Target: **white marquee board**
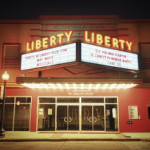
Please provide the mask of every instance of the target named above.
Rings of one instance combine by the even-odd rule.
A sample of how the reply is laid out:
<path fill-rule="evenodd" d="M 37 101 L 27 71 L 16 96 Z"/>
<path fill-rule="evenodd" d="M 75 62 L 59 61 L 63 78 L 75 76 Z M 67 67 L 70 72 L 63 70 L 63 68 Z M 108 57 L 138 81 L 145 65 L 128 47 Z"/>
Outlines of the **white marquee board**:
<path fill-rule="evenodd" d="M 21 70 L 25 70 L 37 68 L 49 66 L 60 64 L 72 62 L 76 61 L 76 43 L 72 43 L 70 44 L 66 44 L 68 45 L 60 46 L 55 48 L 45 49 L 47 50 L 38 51 L 30 53 L 22 54 L 21 57 Z"/>
<path fill-rule="evenodd" d="M 138 63 L 138 54 L 127 52 L 125 52 L 120 50 L 116 50 L 104 47 L 97 46 L 89 44 L 83 43 L 81 43 L 81 61 L 91 63 L 103 65 L 108 66 L 120 68 L 132 70 L 138 71 L 139 70 Z"/>

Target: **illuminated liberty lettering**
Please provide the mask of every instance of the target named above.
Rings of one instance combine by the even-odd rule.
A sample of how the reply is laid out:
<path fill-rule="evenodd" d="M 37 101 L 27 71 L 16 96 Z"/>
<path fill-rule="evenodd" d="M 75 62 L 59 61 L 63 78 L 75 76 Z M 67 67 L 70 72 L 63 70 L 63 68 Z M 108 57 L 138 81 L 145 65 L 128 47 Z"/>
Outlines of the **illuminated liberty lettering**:
<path fill-rule="evenodd" d="M 36 47 L 35 45 L 36 50 L 39 50 L 41 47 L 41 40 L 36 40 Z"/>
<path fill-rule="evenodd" d="M 85 31 L 84 34 L 84 38 L 85 42 L 90 42 L 90 39 L 88 37 L 88 31 Z"/>
<path fill-rule="evenodd" d="M 56 37 L 55 36 L 51 36 L 50 39 L 50 46 L 55 46 L 56 44 Z"/>
<path fill-rule="evenodd" d="M 112 46 L 113 48 L 117 48 L 118 50 L 119 46 L 118 43 L 118 39 L 116 38 L 112 38 Z"/>
<path fill-rule="evenodd" d="M 28 41 L 26 44 L 26 48 L 27 52 L 30 52 L 31 50 L 30 43 Z"/>
<path fill-rule="evenodd" d="M 126 47 L 128 51 L 132 50 L 132 48 L 133 42 L 126 41 L 122 39 L 120 39 L 113 37 L 108 36 L 97 33 L 91 32 L 90 34 L 89 31 L 84 31 L 84 40 L 86 43 L 90 43 L 90 44 L 92 43 L 98 45 L 107 47 L 111 47 L 115 49 L 119 49 L 124 50 Z"/>
<path fill-rule="evenodd" d="M 64 34 L 62 32 L 61 34 L 57 34 L 59 44 L 62 44 L 63 40 L 63 38 Z"/>
<path fill-rule="evenodd" d="M 68 32 L 70 33 L 65 32 L 66 38 L 67 38 L 67 42 L 70 42 L 71 40 L 72 31 Z"/>
<path fill-rule="evenodd" d="M 120 39 L 119 41 L 120 43 L 120 47 L 123 51 L 124 49 L 125 41 Z"/>
<path fill-rule="evenodd" d="M 68 31 L 70 32 L 61 33 L 56 35 L 48 36 L 50 37 L 45 37 L 40 40 L 39 39 L 35 41 L 29 42 L 26 43 L 26 51 L 29 52 L 35 50 L 39 50 L 43 48 L 44 49 L 51 47 L 53 47 L 57 45 L 58 44 L 63 44 L 63 38 L 67 38 L 66 39 L 67 42 L 71 42 L 71 38 L 73 33 L 73 31 Z"/>
<path fill-rule="evenodd" d="M 106 47 L 110 47 L 111 45 L 110 46 L 110 41 L 111 37 L 109 36 L 105 36 L 104 39 L 104 44 Z"/>
<path fill-rule="evenodd" d="M 47 37 L 42 39 L 42 44 L 43 48 L 48 48 L 48 38 Z"/>
<path fill-rule="evenodd" d="M 96 42 L 98 45 L 102 45 L 103 43 L 103 36 L 101 34 L 97 34 L 96 37 Z"/>
<path fill-rule="evenodd" d="M 132 46 L 132 42 L 130 42 L 126 41 L 126 45 L 129 52 L 130 51 Z"/>

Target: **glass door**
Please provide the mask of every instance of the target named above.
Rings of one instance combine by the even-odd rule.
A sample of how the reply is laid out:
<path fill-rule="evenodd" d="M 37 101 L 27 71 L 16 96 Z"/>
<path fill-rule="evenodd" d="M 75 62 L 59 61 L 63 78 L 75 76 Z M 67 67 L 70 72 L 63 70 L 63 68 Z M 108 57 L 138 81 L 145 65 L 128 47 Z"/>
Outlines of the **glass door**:
<path fill-rule="evenodd" d="M 55 105 L 53 104 L 41 104 L 39 105 L 39 109 L 38 116 L 39 114 L 38 119 L 38 130 L 41 131 L 54 131 L 55 129 Z"/>
<path fill-rule="evenodd" d="M 118 118 L 117 105 L 115 104 L 107 104 L 106 107 L 106 131 L 118 131 Z"/>
<path fill-rule="evenodd" d="M 92 106 L 82 106 L 82 130 L 92 130 L 92 119 L 93 121 L 92 116 Z"/>
<path fill-rule="evenodd" d="M 104 129 L 104 106 L 93 106 L 93 130 L 103 131 Z"/>
<path fill-rule="evenodd" d="M 68 106 L 70 105 L 64 106 L 58 105 L 57 108 L 57 130 L 79 130 L 79 106 Z"/>
<path fill-rule="evenodd" d="M 91 106 L 91 105 L 89 106 L 82 106 L 82 130 L 97 131 L 103 131 L 104 129 L 104 106 L 95 105 Z"/>
<path fill-rule="evenodd" d="M 57 106 L 57 130 L 67 130 L 67 124 L 68 120 L 67 115 L 67 106 Z"/>

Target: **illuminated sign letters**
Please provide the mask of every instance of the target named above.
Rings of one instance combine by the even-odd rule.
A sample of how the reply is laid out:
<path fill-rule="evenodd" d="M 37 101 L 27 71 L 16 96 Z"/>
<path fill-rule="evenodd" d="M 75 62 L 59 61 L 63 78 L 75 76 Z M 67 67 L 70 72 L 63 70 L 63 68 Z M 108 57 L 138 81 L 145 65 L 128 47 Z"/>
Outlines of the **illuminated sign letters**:
<path fill-rule="evenodd" d="M 31 42 L 27 42 L 26 45 L 26 51 L 29 52 L 36 50 L 47 49 L 47 48 L 56 46 L 57 44 L 61 45 L 63 42 L 63 38 L 66 38 L 66 42 L 69 43 L 70 43 L 71 39 L 71 38 L 73 31 L 68 31 L 70 32 L 66 32 L 55 35 L 57 36 L 52 36 L 43 38 L 40 40 L 33 41 Z"/>
<path fill-rule="evenodd" d="M 105 36 L 99 33 L 90 32 L 89 34 L 89 31 L 84 31 L 84 42 L 86 43 L 95 44 L 97 45 L 106 47 L 115 49 L 124 50 L 131 51 L 133 46 L 133 43 L 130 41 L 125 40 L 116 38 L 115 37 Z M 73 31 L 69 31 L 69 32 L 60 33 L 56 35 L 54 35 L 47 37 L 42 38 L 34 41 L 28 42 L 26 44 L 26 51 L 29 52 L 37 50 L 40 50 L 49 48 L 53 47 L 57 45 L 62 45 L 65 38 L 66 43 L 71 43 L 71 39 L 72 37 Z"/>
<path fill-rule="evenodd" d="M 127 50 L 127 51 L 131 51 L 132 49 L 132 47 L 133 43 L 128 41 L 126 41 L 122 39 L 113 38 L 109 36 L 104 36 L 101 34 L 99 34 L 92 32 L 90 35 L 88 31 L 85 31 L 84 34 L 84 42 L 94 44 L 101 46 L 107 47 L 109 48 L 113 47 L 111 48 L 117 49 L 124 50 L 126 46 Z"/>
<path fill-rule="evenodd" d="M 139 70 L 138 65 L 138 55 L 134 53 L 132 53 L 116 50 L 108 48 L 92 45 L 91 44 L 81 43 L 81 61 L 91 63 L 103 65 L 108 66 L 120 68 L 132 70 L 136 70 L 135 71 Z"/>

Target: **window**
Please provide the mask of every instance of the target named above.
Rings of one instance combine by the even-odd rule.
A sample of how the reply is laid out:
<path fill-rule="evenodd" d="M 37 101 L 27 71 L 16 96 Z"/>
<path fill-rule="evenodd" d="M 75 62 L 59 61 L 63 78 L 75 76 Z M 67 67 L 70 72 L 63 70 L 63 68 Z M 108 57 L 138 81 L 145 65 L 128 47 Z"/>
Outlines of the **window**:
<path fill-rule="evenodd" d="M 148 107 L 148 117 L 150 120 L 150 107 Z"/>
<path fill-rule="evenodd" d="M 2 67 L 5 69 L 19 69 L 19 53 L 20 45 L 10 45 L 7 44 L 5 45 L 4 46 L 3 58 Z"/>
<path fill-rule="evenodd" d="M 57 98 L 57 102 L 60 103 L 79 103 L 79 98 Z"/>
<path fill-rule="evenodd" d="M 30 114 L 31 101 L 31 97 L 6 97 L 5 105 L 4 120 L 4 129 L 7 131 L 29 131 Z"/>
<path fill-rule="evenodd" d="M 104 98 L 82 98 L 82 103 L 104 103 Z"/>
<path fill-rule="evenodd" d="M 140 44 L 141 56 L 141 64 L 142 62 L 141 67 L 143 69 L 150 69 L 150 52 L 149 54 L 150 47 L 150 43 L 142 43 Z"/>
<path fill-rule="evenodd" d="M 39 98 L 38 118 L 38 130 L 41 131 L 49 131 L 47 130 L 51 131 L 55 130 L 55 98 L 47 97 L 43 98 L 42 96 L 41 98 Z"/>
<path fill-rule="evenodd" d="M 106 98 L 106 103 L 117 103 L 117 98 Z"/>

